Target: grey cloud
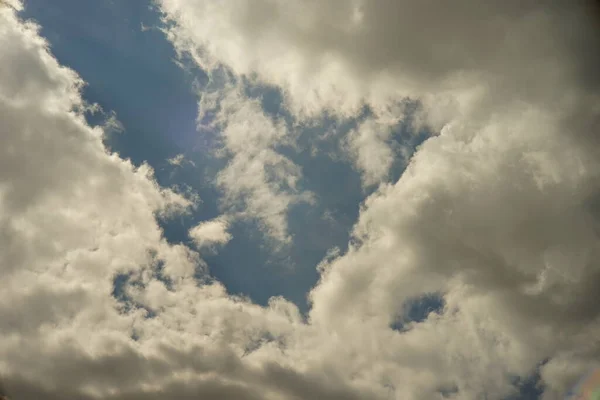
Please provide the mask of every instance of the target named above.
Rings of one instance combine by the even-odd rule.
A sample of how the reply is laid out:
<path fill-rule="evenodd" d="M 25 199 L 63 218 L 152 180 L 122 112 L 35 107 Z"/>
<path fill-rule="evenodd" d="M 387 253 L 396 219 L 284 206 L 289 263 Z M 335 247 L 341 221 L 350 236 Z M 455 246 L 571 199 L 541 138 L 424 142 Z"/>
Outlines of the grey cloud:
<path fill-rule="evenodd" d="M 37 398 L 58 398 L 66 400 L 83 399 L 95 399 L 126 400 L 155 398 L 216 399 L 226 398 L 255 399 L 283 398 L 288 399 L 308 399 L 319 398 L 335 400 L 354 400 L 373 398 L 372 394 L 364 393 L 345 387 L 342 382 L 328 381 L 326 377 L 313 374 L 303 374 L 274 363 L 267 363 L 258 369 L 245 366 L 237 356 L 225 349 L 207 351 L 200 348 L 193 348 L 183 351 L 173 348 L 164 348 L 160 357 L 143 357 L 131 348 L 121 348 L 117 354 L 99 357 L 84 354 L 84 349 L 72 348 L 63 348 L 53 356 L 40 361 L 52 376 L 46 378 L 47 384 L 33 380 L 28 380 L 24 374 L 12 374 L 4 377 L 5 392 L 14 398 L 26 400 Z M 193 379 L 180 380 L 174 376 L 173 371 L 192 373 Z M 78 387 L 94 390 L 98 395 L 86 394 L 86 390 L 75 390 L 74 381 Z M 145 385 L 159 385 L 154 389 L 145 388 Z"/>
<path fill-rule="evenodd" d="M 163 9 L 180 25 L 181 46 L 192 45 L 202 49 L 199 62 L 221 62 L 241 74 L 257 73 L 263 80 L 280 85 L 289 94 L 293 110 L 321 112 L 324 106 L 330 112 L 356 111 L 364 99 L 379 104 L 399 95 L 419 96 L 427 93 L 436 95 L 445 90 L 462 89 L 485 83 L 495 92 L 495 105 L 501 97 L 548 101 L 548 96 L 557 95 L 573 84 L 586 92 L 593 76 L 585 71 L 594 71 L 598 60 L 593 56 L 598 40 L 590 26 L 587 10 L 580 1 L 461 1 L 441 4 L 434 1 L 299 1 L 283 3 L 264 1 L 249 3 L 240 2 L 216 5 L 200 0 L 192 1 L 162 0 Z M 182 12 L 187 18 L 178 19 Z"/>

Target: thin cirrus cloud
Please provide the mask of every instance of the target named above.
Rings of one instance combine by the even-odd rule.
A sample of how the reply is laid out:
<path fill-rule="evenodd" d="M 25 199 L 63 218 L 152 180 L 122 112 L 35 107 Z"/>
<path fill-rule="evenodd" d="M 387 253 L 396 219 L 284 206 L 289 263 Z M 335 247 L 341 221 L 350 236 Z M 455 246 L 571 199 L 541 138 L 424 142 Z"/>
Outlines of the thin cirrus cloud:
<path fill-rule="evenodd" d="M 378 187 L 363 203 L 347 252 L 333 251 L 317 266 L 321 279 L 310 292 L 311 307 L 306 316 L 284 297 L 273 297 L 265 307 L 226 292 L 224 285 L 207 277 L 201 255 L 184 245 L 167 243 L 156 219 L 189 212 L 195 200 L 158 185 L 149 165 L 135 166 L 104 148 L 101 128 L 89 126 L 83 117 L 82 79 L 56 61 L 35 25 L 20 20 L 13 9 L 0 6 L 0 59 L 7 61 L 0 70 L 0 117 L 3 142 L 0 159 L 0 232 L 3 299 L 0 304 L 0 374 L 5 392 L 16 399 L 151 399 L 155 398 L 326 399 L 503 399 L 515 393 L 514 378 L 538 374 L 544 400 L 559 399 L 573 381 L 600 356 L 598 212 L 600 161 L 596 131 L 600 108 L 594 56 L 583 51 L 598 43 L 584 6 L 576 2 L 460 1 L 448 4 L 426 1 L 242 1 L 162 0 L 158 3 L 171 25 L 166 35 L 208 73 L 225 69 L 234 82 L 200 93 L 199 106 L 219 133 L 229 162 L 214 179 L 223 191 L 227 215 L 198 225 L 188 232 L 198 247 L 227 244 L 229 217 L 256 218 L 271 237 L 290 242 L 287 217 L 293 204 L 317 201 L 301 184 L 302 168 L 279 150 L 282 145 L 294 146 L 296 128 L 321 122 L 324 113 L 340 121 L 355 118 L 368 106 L 371 117 L 346 134 L 341 151 L 362 174 L 363 184 Z M 390 145 L 390 129 L 408 116 L 399 105 L 406 99 L 420 103 L 412 128 L 425 127 L 435 134 L 418 147 L 398 181 L 388 181 L 395 154 Z M 290 120 L 279 122 L 248 96 L 239 82 L 278 87 Z M 434 311 L 407 324 L 412 302 L 433 295 L 443 297 Z M 120 299 L 112 296 L 114 276 L 127 276 Z"/>

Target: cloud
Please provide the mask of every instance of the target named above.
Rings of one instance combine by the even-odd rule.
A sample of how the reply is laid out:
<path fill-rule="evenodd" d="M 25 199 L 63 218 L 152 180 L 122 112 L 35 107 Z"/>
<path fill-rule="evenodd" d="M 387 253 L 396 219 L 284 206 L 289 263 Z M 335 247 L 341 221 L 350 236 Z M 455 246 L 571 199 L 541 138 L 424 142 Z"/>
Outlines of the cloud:
<path fill-rule="evenodd" d="M 244 92 L 243 84 L 231 82 L 213 92 L 203 93 L 200 105 L 201 113 L 200 120 L 207 119 L 209 127 L 221 130 L 223 145 L 222 154 L 229 158 L 228 165 L 217 175 L 217 184 L 224 191 L 225 197 L 223 201 L 226 208 L 231 209 L 236 216 L 247 219 L 256 219 L 262 224 L 267 235 L 281 243 L 289 243 L 290 239 L 287 224 L 287 212 L 294 204 L 313 201 L 312 194 L 299 188 L 298 183 L 302 177 L 301 168 L 278 150 L 288 140 L 286 127 L 283 121 L 272 118 L 263 111 L 258 100 L 249 98 Z"/>
<path fill-rule="evenodd" d="M 389 145 L 389 122 L 376 119 L 404 98 L 420 103 L 417 124 L 435 132 L 415 153 L 398 181 L 385 184 L 364 203 L 348 252 L 321 265 L 321 282 L 311 292 L 312 308 L 308 317 L 312 327 L 329 335 L 319 346 L 331 370 L 378 388 L 395 388 L 397 399 L 441 398 L 443 391 L 458 399 L 502 398 L 514 390 L 509 377 L 530 375 L 541 364 L 544 399 L 559 399 L 569 380 L 598 354 L 598 344 L 590 339 L 600 334 L 598 296 L 593 283 L 599 280 L 598 202 L 600 165 L 597 125 L 600 115 L 596 51 L 599 35 L 583 1 L 461 1 L 443 4 L 430 1 L 287 1 L 227 2 L 160 0 L 164 13 L 175 25 L 169 35 L 178 48 L 190 51 L 202 69 L 226 68 L 234 75 L 280 88 L 288 111 L 296 121 L 317 121 L 325 114 L 344 119 L 356 117 L 366 105 L 374 114 L 348 136 L 347 144 L 365 184 L 385 182 L 394 156 Z M 441 293 L 446 304 L 443 314 L 434 314 L 401 334 L 390 328 L 401 317 L 407 301 L 428 293 Z M 406 117 L 396 109 L 389 114 L 401 120 Z"/>
<path fill-rule="evenodd" d="M 570 30 L 572 24 L 585 18 L 580 3 L 539 1 L 477 2 L 467 0 L 441 5 L 435 2 L 399 1 L 384 0 L 374 4 L 366 0 L 321 2 L 308 0 L 288 2 L 265 0 L 254 2 L 218 3 L 202 0 L 161 0 L 162 10 L 180 26 L 172 32 L 180 47 L 192 47 L 204 69 L 211 69 L 220 62 L 241 75 L 258 74 L 260 79 L 282 87 L 288 96 L 290 108 L 299 114 L 318 115 L 324 109 L 337 114 L 353 114 L 365 101 L 376 106 L 387 104 L 390 99 L 407 96 L 438 95 L 447 91 L 472 90 L 484 82 L 511 98 L 517 95 L 531 97 L 545 96 L 551 92 L 559 93 L 566 88 L 558 83 L 552 88 L 545 83 L 552 79 L 562 79 L 564 74 L 590 73 L 588 68 L 582 70 L 579 58 L 590 59 L 581 43 L 590 44 L 589 24 L 578 24 L 578 30 Z"/>
<path fill-rule="evenodd" d="M 389 171 L 394 160 L 395 156 L 389 143 L 392 132 L 392 127 L 379 124 L 375 119 L 369 119 L 361 123 L 357 129 L 348 136 L 347 144 L 350 154 L 353 158 L 355 164 L 362 173 L 363 185 L 368 186 L 387 180 Z"/>
<path fill-rule="evenodd" d="M 599 278 L 598 203 L 600 164 L 596 131 L 599 110 L 592 56 L 583 57 L 579 47 L 595 41 L 577 3 L 457 1 L 451 5 L 420 1 L 342 2 L 217 2 L 162 0 L 163 10 L 178 23 L 169 36 L 180 46 L 193 45 L 197 62 L 206 67 L 221 62 L 235 74 L 282 87 L 291 115 L 296 121 L 326 112 L 349 116 L 367 102 L 384 130 L 386 110 L 406 96 L 422 104 L 422 121 L 440 131 L 420 146 L 397 182 L 384 183 L 365 201 L 347 253 L 331 252 L 318 267 L 322 277 L 311 293 L 312 308 L 306 318 L 287 300 L 273 297 L 265 308 L 230 294 L 206 275 L 200 255 L 185 246 L 166 243 L 155 217 L 185 211 L 193 202 L 156 184 L 150 166 L 137 167 L 104 149 L 101 129 L 88 126 L 82 115 L 81 78 L 54 60 L 35 25 L 20 21 L 9 7 L 0 9 L 0 59 L 9 60 L 0 71 L 0 116 L 3 145 L 0 151 L 0 265 L 2 272 L 0 311 L 0 372 L 7 395 L 20 399 L 107 399 L 200 398 L 360 400 L 369 399 L 503 398 L 514 390 L 510 377 L 530 375 L 539 366 L 547 400 L 558 399 L 574 378 L 598 357 L 599 314 L 596 282 Z M 248 98 L 236 83 L 203 96 L 201 117 L 220 130 L 229 164 L 216 179 L 233 209 L 263 222 L 273 236 L 287 240 L 286 211 L 292 205 L 311 197 L 300 189 L 301 168 L 278 151 L 291 140 L 286 124 L 266 115 L 259 102 Z M 443 297 L 444 309 L 418 322 L 406 323 L 407 303 L 432 292 Z M 214 220 L 199 226 L 203 238 L 223 240 L 227 232 L 222 221 Z M 365 164 L 365 176 L 382 181 L 389 167 L 385 157 L 382 166 Z M 372 129 L 378 143 L 385 143 L 386 133 L 370 125 L 358 128 L 358 139 Z M 356 155 L 373 153 L 372 141 L 353 140 Z M 398 320 L 406 324 L 402 333 L 392 328 Z"/>
<path fill-rule="evenodd" d="M 3 6 L 10 7 L 19 11 L 22 9 L 22 4 L 18 1 L 20 0 L 1 0 L 0 2 L 0 6 Z"/>
<path fill-rule="evenodd" d="M 283 299 L 273 300 L 268 308 L 257 307 L 242 299 L 230 297 L 219 283 L 199 283 L 194 276 L 203 276 L 203 263 L 198 254 L 183 245 L 169 245 L 164 239 L 155 217 L 181 211 L 192 205 L 189 200 L 156 184 L 149 165 L 135 166 L 104 148 L 101 129 L 88 126 L 82 114 L 84 105 L 79 92 L 83 83 L 76 73 L 58 64 L 34 24 L 20 21 L 12 9 L 0 9 L 0 58 L 7 60 L 0 71 L 0 129 L 3 140 L 0 156 L 0 266 L 2 273 L 0 308 L 0 373 L 3 393 L 15 399 L 107 399 L 192 398 L 289 399 L 307 396 L 356 399 L 347 383 L 328 383 L 319 376 L 288 365 L 277 365 L 278 341 L 284 343 L 301 321 L 297 308 Z"/>
<path fill-rule="evenodd" d="M 204 221 L 189 230 L 189 235 L 193 240 L 196 245 L 200 248 L 213 245 L 223 245 L 227 243 L 232 239 L 232 235 L 228 231 L 228 222 L 222 218 L 218 218 L 208 221 Z"/>
<path fill-rule="evenodd" d="M 347 135 L 345 141 L 345 146 L 356 168 L 361 172 L 363 185 L 367 187 L 388 181 L 391 168 L 397 158 L 405 159 L 406 148 L 397 149 L 393 144 L 393 137 L 394 133 L 402 122 L 407 122 L 409 132 L 414 135 L 420 128 L 418 121 L 414 121 L 408 116 L 411 112 L 408 101 L 402 101 L 398 103 L 392 103 L 384 109 L 375 110 L 375 114 L 368 116 L 358 124 L 358 126 Z"/>
<path fill-rule="evenodd" d="M 193 202 L 157 184 L 148 165 L 137 167 L 103 147 L 103 129 L 86 124 L 80 90 L 83 83 L 76 73 L 58 64 L 34 24 L 20 21 L 12 9 L 0 9 L 0 58 L 8 60 L 0 71 L 0 130 L 4 141 L 0 153 L 0 266 L 2 274 L 0 308 L 0 370 L 2 393 L 16 399 L 105 399 L 124 400 L 164 398 L 168 397 L 218 399 L 227 398 L 281 400 L 321 398 L 335 400 L 378 398 L 368 386 L 354 383 L 327 368 L 312 349 L 320 334 L 305 323 L 297 307 L 283 298 L 272 298 L 267 307 L 259 307 L 242 298 L 229 295 L 223 286 L 206 275 L 200 255 L 183 245 L 167 244 L 156 219 L 186 211 Z M 197 228 L 201 240 L 225 241 L 224 220 L 213 220 Z M 264 150 L 261 137 L 249 142 Z"/>
<path fill-rule="evenodd" d="M 185 160 L 185 156 L 183 154 L 179 154 L 167 160 L 168 163 L 173 166 L 181 166 Z"/>

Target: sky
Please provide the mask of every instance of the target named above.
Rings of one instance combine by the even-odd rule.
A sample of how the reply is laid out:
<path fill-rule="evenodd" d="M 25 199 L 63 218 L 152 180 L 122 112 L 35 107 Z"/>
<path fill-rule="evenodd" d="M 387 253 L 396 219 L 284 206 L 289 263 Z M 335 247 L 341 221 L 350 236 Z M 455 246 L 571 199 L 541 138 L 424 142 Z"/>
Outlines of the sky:
<path fill-rule="evenodd" d="M 410 0 L 229 0 L 97 0 L 6 0 L 0 4 L 0 262 L 2 271 L 0 315 L 0 392 L 11 399 L 225 399 L 306 400 L 475 399 L 557 400 L 600 359 L 600 240 L 600 155 L 598 123 L 600 117 L 599 32 L 590 2 L 540 0 L 439 2 Z"/>

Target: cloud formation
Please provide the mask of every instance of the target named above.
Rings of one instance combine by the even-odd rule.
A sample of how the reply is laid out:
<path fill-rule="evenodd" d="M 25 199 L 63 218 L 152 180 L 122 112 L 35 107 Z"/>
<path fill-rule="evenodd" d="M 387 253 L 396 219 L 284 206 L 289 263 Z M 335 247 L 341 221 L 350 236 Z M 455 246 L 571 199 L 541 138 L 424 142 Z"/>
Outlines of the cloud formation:
<path fill-rule="evenodd" d="M 178 46 L 189 49 L 203 68 L 227 67 L 234 74 L 281 88 L 290 114 L 299 121 L 319 119 L 323 112 L 343 119 L 356 116 L 366 105 L 377 118 L 406 97 L 421 104 L 417 122 L 435 132 L 416 152 L 399 181 L 383 186 L 365 202 L 349 252 L 323 265 L 321 282 L 311 292 L 310 324 L 335 334 L 346 349 L 355 348 L 355 358 L 335 364 L 338 371 L 402 389 L 397 398 L 434 398 L 442 392 L 460 399 L 501 398 L 511 391 L 510 377 L 531 374 L 540 364 L 546 399 L 559 398 L 566 381 L 597 355 L 600 311 L 595 283 L 599 280 L 598 251 L 598 118 L 600 114 L 596 52 L 599 36 L 586 3 L 567 1 L 461 1 L 443 4 L 431 1 L 288 1 L 226 2 L 161 0 L 162 9 L 175 24 L 171 37 Z M 369 119 L 349 135 L 347 143 L 366 184 L 385 181 L 393 155 L 387 144 L 390 123 Z M 429 293 L 443 294 L 447 305 L 442 315 L 434 315 L 400 335 L 390 329 L 407 300 Z"/>
<path fill-rule="evenodd" d="M 597 43 L 583 6 L 576 2 L 512 1 L 460 1 L 446 4 L 430 1 L 246 1 L 160 0 L 161 8 L 175 24 L 169 35 L 180 50 L 193 52 L 194 60 L 208 70 L 227 69 L 237 83 L 241 78 L 279 87 L 294 121 L 318 121 L 324 113 L 353 118 L 365 104 L 374 115 L 347 139 L 367 182 L 384 182 L 364 203 L 347 253 L 334 253 L 318 266 L 322 278 L 310 294 L 312 307 L 306 318 L 287 299 L 273 298 L 265 308 L 226 293 L 225 287 L 207 277 L 199 254 L 185 246 L 166 243 L 155 217 L 186 211 L 192 201 L 155 183 L 150 166 L 137 167 L 102 146 L 102 129 L 90 127 L 82 116 L 81 79 L 54 59 L 35 25 L 19 20 L 12 9 L 0 7 L 0 59 L 8 60 L 0 70 L 0 116 L 3 145 L 0 151 L 0 289 L 0 372 L 6 392 L 16 399 L 93 399 L 226 398 L 278 400 L 453 399 L 503 398 L 515 390 L 511 378 L 528 376 L 539 367 L 546 400 L 559 399 L 567 386 L 600 355 L 598 203 L 600 162 L 596 121 L 600 115 L 595 58 L 582 51 Z M 234 209 L 241 203 L 248 216 L 262 221 L 271 235 L 287 241 L 286 212 L 293 203 L 313 199 L 298 187 L 301 168 L 278 151 L 278 146 L 293 140 L 287 125 L 271 117 L 237 85 L 226 84 L 200 100 L 201 110 L 210 110 L 211 126 L 220 130 L 230 162 L 216 179 Z M 386 148 L 387 129 L 405 116 L 393 106 L 407 98 L 422 104 L 417 121 L 436 132 L 415 153 L 398 182 L 385 183 L 393 154 Z M 394 327 L 413 299 L 434 294 L 444 298 L 444 309 L 397 331 Z M 193 228 L 189 234 L 200 245 L 229 241 L 225 220 L 212 220 Z"/>
<path fill-rule="evenodd" d="M 298 182 L 302 177 L 301 168 L 277 149 L 288 141 L 288 131 L 284 122 L 268 116 L 261 107 L 259 100 L 250 98 L 246 95 L 242 82 L 227 82 L 223 88 L 202 93 L 199 121 L 207 120 L 203 127 L 221 130 L 223 144 L 222 155 L 230 158 L 228 164 L 217 176 L 216 183 L 224 191 L 225 197 L 223 202 L 226 208 L 237 217 L 257 220 L 264 228 L 266 234 L 281 244 L 289 243 L 291 239 L 288 232 L 287 215 L 289 208 L 295 204 L 312 201 L 312 194 L 298 187 Z"/>
<path fill-rule="evenodd" d="M 75 72 L 59 65 L 38 33 L 38 26 L 20 21 L 12 9 L 0 9 L 0 58 L 7 61 L 0 70 L 0 115 L 3 143 L 0 156 L 0 263 L 2 274 L 0 309 L 0 375 L 5 393 L 16 399 L 75 399 L 224 398 L 253 399 L 342 396 L 350 390 L 329 384 L 298 369 L 293 370 L 266 356 L 301 321 L 296 307 L 283 300 L 275 300 L 265 309 L 228 295 L 219 283 L 200 284 L 194 276 L 205 276 L 198 254 L 183 245 L 169 245 L 163 238 L 155 217 L 183 212 L 192 203 L 172 191 L 158 187 L 147 164 L 137 167 L 107 151 L 102 142 L 103 130 L 88 126 L 81 112 L 85 108 L 79 92 L 83 83 Z M 243 360 L 240 356 L 267 340 L 273 345 L 261 353 Z M 307 393 L 304 379 L 312 383 Z"/>
<path fill-rule="evenodd" d="M 282 298 L 272 298 L 267 307 L 254 306 L 248 300 L 228 295 L 224 287 L 207 276 L 199 254 L 182 245 L 169 245 L 164 239 L 156 219 L 187 211 L 193 202 L 157 184 L 149 165 L 135 166 L 104 148 L 102 129 L 88 126 L 82 113 L 87 107 L 79 94 L 83 83 L 76 73 L 60 65 L 51 54 L 36 25 L 20 21 L 13 9 L 0 9 L 0 59 L 9 60 L 0 71 L 0 128 L 3 139 L 0 180 L 0 263 L 2 274 L 0 309 L 0 372 L 3 393 L 15 399 L 103 399 L 122 400 L 172 398 L 292 399 L 305 398 L 350 399 L 373 398 L 371 388 L 353 385 L 306 355 L 318 334 L 304 322 L 296 306 Z M 226 233 L 222 221 L 208 221 L 191 231 L 196 239 L 224 242 Z"/>
<path fill-rule="evenodd" d="M 199 248 L 216 245 L 223 245 L 231 240 L 232 236 L 228 231 L 228 222 L 223 218 L 218 218 L 208 221 L 204 221 L 195 226 L 189 231 L 189 235 L 193 240 L 194 242 Z"/>
<path fill-rule="evenodd" d="M 573 79 L 593 77 L 589 56 L 591 27 L 585 16 L 586 11 L 581 2 L 531 0 L 501 2 L 464 0 L 442 5 L 433 1 L 379 1 L 375 3 L 364 0 L 319 2 L 310 0 L 286 2 L 268 0 L 228 2 L 161 0 L 163 10 L 179 24 L 179 41 L 195 47 L 205 68 L 209 70 L 220 63 L 229 66 L 235 73 L 246 75 L 258 74 L 260 79 L 282 87 L 286 92 L 291 109 L 309 115 L 320 114 L 324 108 L 333 113 L 352 114 L 366 101 L 377 106 L 383 106 L 400 94 L 419 97 L 425 94 L 438 95 L 452 90 L 450 97 L 454 102 L 454 91 L 466 91 L 465 96 L 482 85 L 492 86 L 498 99 L 504 96 L 546 97 L 550 92 L 561 93 Z M 552 87 L 547 82 L 561 77 Z"/>

